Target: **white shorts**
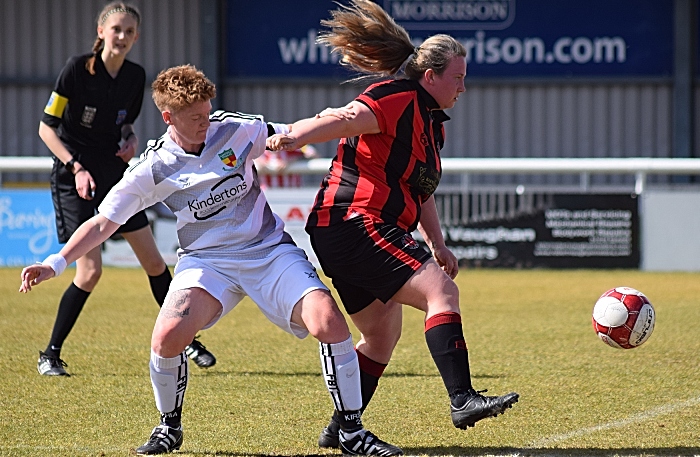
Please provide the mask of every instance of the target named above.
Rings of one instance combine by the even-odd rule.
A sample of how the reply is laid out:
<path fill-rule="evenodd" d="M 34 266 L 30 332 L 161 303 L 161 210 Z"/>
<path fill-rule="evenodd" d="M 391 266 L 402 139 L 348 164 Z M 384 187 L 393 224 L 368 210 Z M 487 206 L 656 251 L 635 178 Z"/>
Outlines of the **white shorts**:
<path fill-rule="evenodd" d="M 222 304 L 222 312 L 203 328 L 209 328 L 230 311 L 247 295 L 251 298 L 266 317 L 274 324 L 299 338 L 305 338 L 309 333 L 305 328 L 291 322 L 292 311 L 296 303 L 309 292 L 319 289 L 328 290 L 325 284 L 320 280 L 314 267 L 308 260 L 304 251 L 293 244 L 280 244 L 267 257 L 260 259 L 235 260 L 223 258 L 205 258 L 188 255 L 183 256 L 178 260 L 169 291 L 197 288 L 204 289 Z"/>

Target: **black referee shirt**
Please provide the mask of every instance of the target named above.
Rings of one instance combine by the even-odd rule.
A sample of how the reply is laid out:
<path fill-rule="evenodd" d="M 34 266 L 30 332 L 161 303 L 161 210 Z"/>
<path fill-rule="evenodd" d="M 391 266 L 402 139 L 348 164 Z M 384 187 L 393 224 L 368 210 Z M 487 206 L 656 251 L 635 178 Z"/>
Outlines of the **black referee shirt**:
<path fill-rule="evenodd" d="M 121 137 L 121 129 L 124 124 L 133 124 L 140 112 L 144 95 L 145 81 L 145 70 L 138 64 L 125 60 L 116 78 L 112 78 L 107 71 L 99 54 L 95 60 L 95 75 L 91 75 L 85 68 L 85 63 L 92 54 L 70 57 L 58 78 L 52 95 L 45 109 L 42 121 L 48 125 L 57 128 L 58 135 L 69 151 L 88 169 L 121 162 L 121 169 L 124 165 L 123 161 L 114 155 L 118 150 Z M 63 112 L 59 114 L 61 102 L 66 106 Z"/>

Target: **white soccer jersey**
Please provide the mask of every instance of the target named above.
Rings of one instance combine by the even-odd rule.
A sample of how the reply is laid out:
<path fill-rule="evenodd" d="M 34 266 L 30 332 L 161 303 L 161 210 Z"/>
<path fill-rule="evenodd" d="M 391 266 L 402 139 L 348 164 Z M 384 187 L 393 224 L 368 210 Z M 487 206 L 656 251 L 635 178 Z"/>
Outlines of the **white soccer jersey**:
<path fill-rule="evenodd" d="M 292 243 L 291 237 L 285 232 L 282 220 L 272 212 L 260 187 L 253 165 L 253 160 L 264 152 L 269 125 L 278 133 L 288 133 L 287 124 L 265 124 L 262 117 L 217 110 L 210 117 L 211 124 L 208 130 L 204 148 L 199 156 L 187 153 L 171 139 L 170 129 L 158 139 L 149 141 L 148 146 L 138 163 L 130 168 L 119 183 L 113 187 L 99 207 L 99 212 L 113 222 L 123 224 L 136 212 L 162 201 L 177 217 L 177 233 L 180 247 L 179 256 L 195 251 L 195 255 L 232 258 L 263 258 L 271 248 L 282 242 Z"/>

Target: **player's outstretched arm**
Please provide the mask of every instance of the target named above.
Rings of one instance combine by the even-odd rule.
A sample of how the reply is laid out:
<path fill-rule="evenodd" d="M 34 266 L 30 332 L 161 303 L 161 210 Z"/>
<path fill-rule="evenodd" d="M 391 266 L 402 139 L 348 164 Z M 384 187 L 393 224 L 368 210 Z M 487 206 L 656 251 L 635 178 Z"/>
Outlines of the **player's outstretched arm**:
<path fill-rule="evenodd" d="M 276 134 L 267 138 L 266 147 L 274 152 L 281 149 L 294 150 L 311 143 L 320 143 L 341 138 L 348 138 L 364 134 L 380 133 L 379 124 L 373 112 L 364 104 L 355 101 L 336 111 L 332 109 L 323 110 L 326 114 L 322 116 L 300 120 L 291 125 L 291 131 L 287 134 Z"/>
<path fill-rule="evenodd" d="M 354 108 L 356 106 L 351 103 L 341 108 L 334 108 L 330 107 L 326 108 L 317 114 L 316 113 L 315 118 L 325 117 L 332 116 L 342 120 L 349 120 L 354 118 L 357 114 Z"/>
<path fill-rule="evenodd" d="M 61 274 L 66 267 L 105 241 L 121 226 L 98 214 L 81 225 L 71 237 L 59 253 L 48 256 L 42 263 L 28 266 L 23 269 L 20 276 L 21 282 L 19 291 L 25 293 L 31 291 L 32 287 L 44 281 Z"/>

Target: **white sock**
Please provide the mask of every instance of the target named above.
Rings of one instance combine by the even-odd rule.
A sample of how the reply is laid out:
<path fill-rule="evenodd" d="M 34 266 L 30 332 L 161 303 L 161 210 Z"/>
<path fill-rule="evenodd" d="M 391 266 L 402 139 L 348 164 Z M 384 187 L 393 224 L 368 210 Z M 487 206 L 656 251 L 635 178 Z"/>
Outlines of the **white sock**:
<path fill-rule="evenodd" d="M 345 342 L 330 344 L 320 343 L 320 357 L 326 386 L 334 403 L 335 409 L 339 411 L 359 411 L 362 406 L 362 400 L 358 357 L 355 351 L 351 335 Z"/>
<path fill-rule="evenodd" d="M 185 352 L 173 358 L 163 358 L 151 351 L 151 357 L 149 365 L 152 384 L 157 408 L 163 415 L 174 411 L 178 408 L 182 407 L 183 402 L 188 380 L 188 362 Z"/>

